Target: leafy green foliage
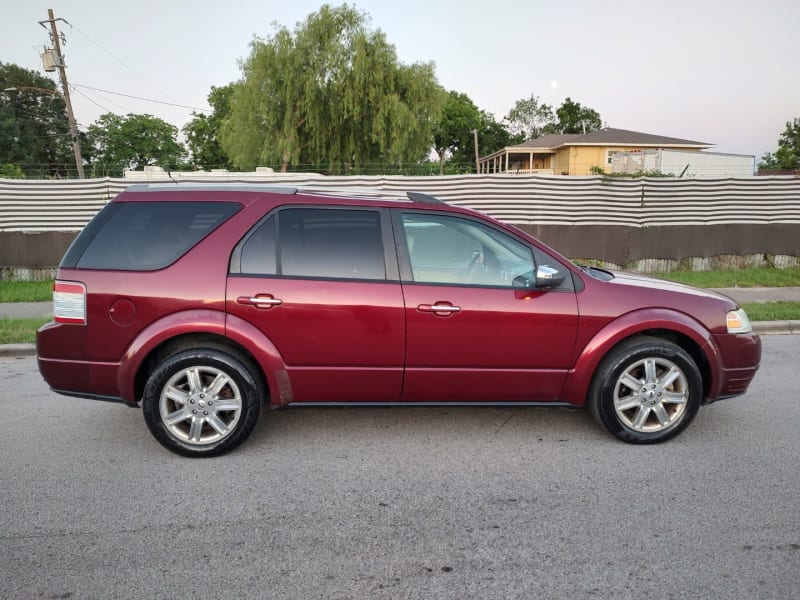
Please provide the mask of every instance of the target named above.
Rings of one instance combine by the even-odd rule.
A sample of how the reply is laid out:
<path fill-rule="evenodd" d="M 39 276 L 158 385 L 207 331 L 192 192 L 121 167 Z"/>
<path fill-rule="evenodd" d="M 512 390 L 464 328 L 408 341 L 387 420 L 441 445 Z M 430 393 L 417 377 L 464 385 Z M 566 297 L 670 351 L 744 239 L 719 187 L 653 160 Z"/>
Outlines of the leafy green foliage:
<path fill-rule="evenodd" d="M 242 64 L 243 78 L 234 88 L 229 114 L 222 129 L 221 146 L 237 167 L 249 169 L 259 165 L 279 165 L 282 171 L 300 165 L 321 165 L 330 173 L 352 172 L 377 161 L 399 165 L 422 160 L 432 147 L 433 133 L 446 97 L 436 80 L 432 63 L 399 64 L 395 51 L 380 30 L 372 31 L 367 28 L 368 16 L 345 4 L 339 7 L 324 6 L 291 31 L 279 26 L 271 37 L 252 41 L 250 55 Z"/>
<path fill-rule="evenodd" d="M 525 140 L 537 138 L 547 134 L 566 134 L 585 133 L 602 128 L 601 118 L 598 112 L 567 97 L 555 111 L 550 105 L 541 102 L 538 96 L 533 94 L 528 98 L 518 100 L 505 118 L 505 122 L 510 133 L 517 141 L 511 143 L 518 143 Z"/>
<path fill-rule="evenodd" d="M 558 122 L 556 126 L 558 133 L 567 134 L 587 133 L 601 128 L 602 124 L 600 116 L 598 112 L 588 107 L 585 107 L 567 97 L 556 111 Z"/>
<path fill-rule="evenodd" d="M 538 138 L 542 135 L 555 132 L 556 124 L 556 119 L 551 106 L 541 102 L 538 96 L 532 94 L 530 97 L 518 100 L 505 118 L 509 133 L 521 141 Z"/>
<path fill-rule="evenodd" d="M 651 178 L 669 178 L 676 176 L 672 173 L 663 173 L 657 170 L 641 170 L 629 172 L 614 172 L 606 173 L 602 167 L 594 166 L 590 170 L 591 174 L 602 175 L 611 178 L 631 178 L 631 179 L 644 177 Z"/>
<path fill-rule="evenodd" d="M 433 131 L 434 149 L 439 158 L 440 174 L 444 174 L 444 162 L 448 156 L 470 145 L 470 141 L 474 139 L 472 131 L 479 126 L 481 117 L 478 109 L 469 97 L 465 94 L 454 91 L 450 91 L 443 107 L 440 119 Z M 471 144 L 474 152 L 474 140 Z"/>
<path fill-rule="evenodd" d="M 481 122 L 478 128 L 479 149 L 482 155 L 487 155 L 510 145 L 516 144 L 522 141 L 519 137 L 513 135 L 500 123 L 496 121 L 493 115 L 482 110 L 480 110 Z"/>
<path fill-rule="evenodd" d="M 506 128 L 494 119 L 493 115 L 478 108 L 466 94 L 452 91 L 448 95 L 439 121 L 434 130 L 434 150 L 439 158 L 439 174 L 459 174 L 475 172 L 475 135 L 473 131 L 477 132 L 479 152 L 483 155 L 489 154 L 510 144 L 512 137 Z"/>
<path fill-rule="evenodd" d="M 193 119 L 183 127 L 192 164 L 196 168 L 208 169 L 217 168 L 229 168 L 231 164 L 229 157 L 220 144 L 220 136 L 224 120 L 229 115 L 234 88 L 233 83 L 219 87 L 212 86 L 211 91 L 208 96 L 208 102 L 214 111 L 209 115 L 193 112 Z"/>
<path fill-rule="evenodd" d="M 159 118 L 144 114 L 129 114 L 124 117 L 107 112 L 88 128 L 87 139 L 91 154 L 93 173 L 99 176 L 121 176 L 125 168 L 139 170 L 148 165 L 158 165 L 168 170 L 177 167 L 186 150 L 176 140 L 178 131 L 176 127 Z"/>
<path fill-rule="evenodd" d="M 63 97 L 59 94 L 53 81 L 35 72 L 15 65 L 0 63 L 0 161 L 2 177 L 19 177 L 24 176 L 40 178 L 77 176 L 70 132 Z"/>
<path fill-rule="evenodd" d="M 493 115 L 480 109 L 479 114 L 479 122 L 477 127 L 479 152 L 482 155 L 486 155 L 517 142 L 513 140 L 512 136 L 504 126 L 496 121 Z M 474 137 L 471 133 L 464 144 L 455 148 L 448 163 L 448 174 L 475 173 L 475 158 Z"/>
<path fill-rule="evenodd" d="M 779 138 L 778 145 L 778 149 L 773 153 L 766 153 L 759 164 L 759 168 L 765 169 L 788 170 L 800 170 L 800 118 L 796 118 L 791 121 L 786 123 L 786 128 Z"/>
<path fill-rule="evenodd" d="M 23 178 L 25 177 L 24 173 L 21 168 L 17 165 L 9 163 L 0 164 L 0 178 L 6 178 L 10 179 L 17 178 Z"/>

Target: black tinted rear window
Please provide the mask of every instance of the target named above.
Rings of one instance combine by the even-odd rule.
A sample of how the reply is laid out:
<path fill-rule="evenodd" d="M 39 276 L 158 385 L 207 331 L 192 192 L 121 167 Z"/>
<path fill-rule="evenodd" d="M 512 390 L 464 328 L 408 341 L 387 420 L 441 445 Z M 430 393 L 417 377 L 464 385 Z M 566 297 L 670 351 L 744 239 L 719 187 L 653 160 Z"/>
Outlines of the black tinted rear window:
<path fill-rule="evenodd" d="M 127 202 L 109 204 L 77 238 L 65 256 L 62 266 L 92 269 L 125 270 L 155 270 L 167 267 L 240 209 L 240 204 L 231 202 Z"/>

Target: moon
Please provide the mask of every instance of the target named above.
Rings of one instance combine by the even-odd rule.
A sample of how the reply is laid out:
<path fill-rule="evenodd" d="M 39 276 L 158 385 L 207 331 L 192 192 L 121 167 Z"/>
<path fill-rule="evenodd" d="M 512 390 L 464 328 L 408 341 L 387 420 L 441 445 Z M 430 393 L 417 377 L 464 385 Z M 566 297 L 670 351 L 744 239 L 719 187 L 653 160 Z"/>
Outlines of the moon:
<path fill-rule="evenodd" d="M 554 89 L 558 87 L 558 83 L 556 80 L 552 80 L 550 83 L 550 87 Z"/>

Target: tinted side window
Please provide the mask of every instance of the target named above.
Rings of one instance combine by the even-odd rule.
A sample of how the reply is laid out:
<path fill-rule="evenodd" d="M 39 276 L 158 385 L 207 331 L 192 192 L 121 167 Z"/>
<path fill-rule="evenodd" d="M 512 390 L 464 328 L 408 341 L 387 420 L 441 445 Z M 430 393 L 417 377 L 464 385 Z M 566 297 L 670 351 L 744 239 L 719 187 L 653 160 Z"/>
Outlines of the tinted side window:
<path fill-rule="evenodd" d="M 414 282 L 488 286 L 497 287 L 516 287 L 515 278 L 526 275 L 530 278 L 533 271 L 533 260 L 531 248 L 507 235 L 483 224 L 468 219 L 439 215 L 406 213 L 402 215 L 402 223 L 408 250 Z"/>
<path fill-rule="evenodd" d="M 245 274 L 266 275 L 277 275 L 276 244 L 276 217 L 273 215 L 256 228 L 242 244 L 240 252 L 240 267 L 237 271 Z"/>
<path fill-rule="evenodd" d="M 381 233 L 381 217 L 378 211 L 359 210 L 293 208 L 280 211 L 278 223 L 279 233 L 279 273 L 286 276 L 297 276 L 331 278 L 386 279 L 384 255 Z"/>
<path fill-rule="evenodd" d="M 120 270 L 156 270 L 168 266 L 239 210 L 240 204 L 225 202 L 127 202 L 114 205 L 116 209 L 88 243 L 77 262 L 77 268 Z"/>

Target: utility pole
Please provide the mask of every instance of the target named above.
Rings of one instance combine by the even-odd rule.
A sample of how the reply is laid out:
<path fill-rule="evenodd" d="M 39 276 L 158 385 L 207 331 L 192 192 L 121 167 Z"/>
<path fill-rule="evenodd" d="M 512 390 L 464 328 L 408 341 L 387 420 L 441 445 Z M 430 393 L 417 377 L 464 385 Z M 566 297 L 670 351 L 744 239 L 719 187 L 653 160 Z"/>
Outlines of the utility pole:
<path fill-rule="evenodd" d="M 477 129 L 471 129 L 474 136 L 475 156 L 476 174 L 480 173 L 479 157 L 478 138 L 478 133 Z"/>
<path fill-rule="evenodd" d="M 48 21 L 38 21 L 46 30 L 47 26 L 44 24 L 49 22 L 51 30 L 51 35 L 56 55 L 56 66 L 59 71 L 69 124 L 78 175 L 81 179 L 85 178 L 82 160 L 79 133 L 72 107 L 66 73 L 64 59 L 61 51 L 60 40 L 56 24 L 57 20 L 65 21 L 62 19 L 56 19 L 52 9 L 48 9 Z"/>

